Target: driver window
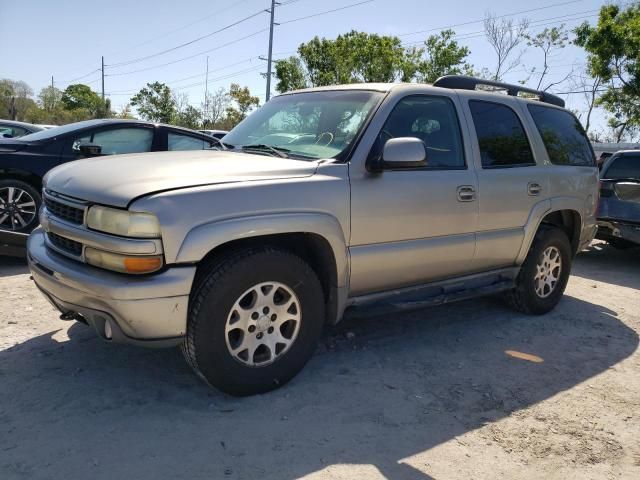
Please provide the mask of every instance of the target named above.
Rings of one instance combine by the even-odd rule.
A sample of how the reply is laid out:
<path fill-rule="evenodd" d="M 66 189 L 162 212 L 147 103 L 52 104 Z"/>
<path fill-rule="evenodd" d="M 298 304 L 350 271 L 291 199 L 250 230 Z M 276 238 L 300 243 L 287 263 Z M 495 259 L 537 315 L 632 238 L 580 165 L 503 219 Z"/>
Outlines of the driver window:
<path fill-rule="evenodd" d="M 139 153 L 151 151 L 154 131 L 150 128 L 119 128 L 117 129 L 96 131 L 75 139 L 72 148 L 74 152 L 79 152 L 79 145 L 82 143 L 93 143 L 102 146 L 102 155 L 110 155 L 132 153 Z"/>
<path fill-rule="evenodd" d="M 404 98 L 397 104 L 389 116 L 379 136 L 375 148 L 376 154 L 380 155 L 385 144 L 390 138 L 407 137 L 414 137 L 423 141 L 427 150 L 427 169 L 466 169 L 461 135 L 458 118 L 453 104 L 449 98 L 417 95 Z"/>

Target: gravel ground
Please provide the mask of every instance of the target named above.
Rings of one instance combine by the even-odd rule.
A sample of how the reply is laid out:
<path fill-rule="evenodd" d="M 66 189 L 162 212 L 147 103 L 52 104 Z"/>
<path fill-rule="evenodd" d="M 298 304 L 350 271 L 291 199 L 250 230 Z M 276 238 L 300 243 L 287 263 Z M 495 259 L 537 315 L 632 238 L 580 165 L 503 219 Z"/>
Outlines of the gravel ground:
<path fill-rule="evenodd" d="M 301 375 L 277 392 L 243 399 L 230 398 L 201 384 L 182 360 L 178 350 L 145 350 L 102 343 L 86 326 L 63 322 L 36 290 L 22 262 L 0 257 L 0 478 L 105 479 L 123 478 L 268 479 L 581 479 L 640 479 L 640 356 L 637 348 L 640 329 L 640 251 L 617 251 L 599 243 L 578 257 L 564 300 L 552 314 L 533 318 L 512 312 L 496 299 L 484 298 L 415 312 L 374 318 L 350 318 L 325 333 L 321 347 Z"/>

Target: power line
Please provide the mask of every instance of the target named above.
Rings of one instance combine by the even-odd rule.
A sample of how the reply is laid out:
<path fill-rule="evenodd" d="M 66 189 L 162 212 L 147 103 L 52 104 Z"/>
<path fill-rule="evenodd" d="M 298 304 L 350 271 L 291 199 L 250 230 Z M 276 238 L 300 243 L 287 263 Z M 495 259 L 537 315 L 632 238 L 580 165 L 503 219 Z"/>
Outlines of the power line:
<path fill-rule="evenodd" d="M 168 49 L 152 54 L 122 62 L 106 65 L 111 68 L 133 64 L 168 53 L 193 44 L 202 40 L 229 29 L 240 24 L 258 16 L 265 12 L 263 9 L 254 13 L 214 31 Z"/>
<path fill-rule="evenodd" d="M 202 51 L 198 53 L 172 61 L 161 64 L 143 68 L 131 71 L 108 74 L 106 76 L 112 77 L 113 76 L 120 76 L 133 74 L 158 68 L 174 64 L 194 58 L 210 52 L 215 51 L 228 46 L 239 42 L 255 36 L 268 30 L 268 28 L 264 28 L 245 36 L 236 39 L 208 50 Z"/>
<path fill-rule="evenodd" d="M 482 19 L 476 20 L 429 29 L 405 33 L 397 34 L 395 35 L 399 37 L 444 30 L 484 22 L 484 18 Z M 493 17 L 497 19 L 528 13 L 541 10 L 544 10 L 555 7 L 582 2 L 583 0 L 573 0 L 564 2 L 552 4 L 541 7 L 511 13 Z"/>
<path fill-rule="evenodd" d="M 85 78 L 95 73 L 100 71 L 100 67 L 88 73 L 72 79 L 68 80 L 60 80 L 54 83 L 63 84 L 69 84 L 81 79 Z"/>
<path fill-rule="evenodd" d="M 203 17 L 198 20 L 189 23 L 144 41 L 138 44 L 128 47 L 127 50 L 131 50 L 150 43 L 156 40 L 163 38 L 176 32 L 187 28 L 196 24 L 201 23 L 207 20 L 212 17 L 217 16 L 236 7 L 237 6 L 248 1 L 249 0 L 241 0 L 232 4 L 225 8 L 215 11 L 210 14 Z M 116 51 L 112 54 L 117 54 L 122 52 L 123 50 Z"/>
<path fill-rule="evenodd" d="M 365 0 L 360 2 L 351 4 L 341 7 L 309 15 L 292 19 L 278 23 L 278 25 L 283 25 L 323 15 L 343 10 L 369 3 L 371 3 L 376 0 Z"/>

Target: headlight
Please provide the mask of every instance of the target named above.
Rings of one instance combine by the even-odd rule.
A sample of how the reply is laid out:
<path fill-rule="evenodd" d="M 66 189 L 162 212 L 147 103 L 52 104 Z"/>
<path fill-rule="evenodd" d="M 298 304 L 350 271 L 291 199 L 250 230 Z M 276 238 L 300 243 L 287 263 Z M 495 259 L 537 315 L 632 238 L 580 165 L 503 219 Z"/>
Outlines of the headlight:
<path fill-rule="evenodd" d="M 128 237 L 149 238 L 157 238 L 161 236 L 160 227 L 157 217 L 153 214 L 132 212 L 99 206 L 94 206 L 89 209 L 87 217 L 87 224 L 89 228 L 99 231 L 116 235 Z"/>
<path fill-rule="evenodd" d="M 88 264 L 98 267 L 123 273 L 138 274 L 152 273 L 162 268 L 163 264 L 163 259 L 161 255 L 151 256 L 134 256 L 117 254 L 96 249 L 89 247 L 85 247 L 85 259 Z"/>

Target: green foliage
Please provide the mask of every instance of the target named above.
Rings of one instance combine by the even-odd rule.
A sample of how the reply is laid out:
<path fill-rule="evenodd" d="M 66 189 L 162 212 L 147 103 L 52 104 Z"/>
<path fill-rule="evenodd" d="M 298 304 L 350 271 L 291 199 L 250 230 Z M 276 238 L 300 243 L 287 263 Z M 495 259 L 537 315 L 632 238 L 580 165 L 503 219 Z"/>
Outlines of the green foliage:
<path fill-rule="evenodd" d="M 535 67 L 531 70 L 530 74 L 539 73 L 538 83 L 536 89 L 548 90 L 552 86 L 562 82 L 566 79 L 550 84 L 542 89 L 543 82 L 549 71 L 549 61 L 555 50 L 560 50 L 566 47 L 569 40 L 568 31 L 565 29 L 564 24 L 559 27 L 546 28 L 540 32 L 534 35 L 527 33 L 523 35 L 527 41 L 527 45 L 533 47 L 542 52 L 543 56 L 543 60 L 542 69 L 537 73 Z"/>
<path fill-rule="evenodd" d="M 61 100 L 66 110 L 71 111 L 84 111 L 88 118 L 99 118 L 107 116 L 107 105 L 102 101 L 101 97 L 88 86 L 83 84 L 72 84 L 67 87 L 62 94 Z M 78 115 L 81 116 L 79 112 Z"/>
<path fill-rule="evenodd" d="M 601 78 L 607 89 L 597 101 L 610 113 L 609 125 L 616 130 L 618 142 L 626 135 L 632 137 L 640 131 L 640 3 L 636 2 L 625 9 L 615 5 L 604 6 L 600 9 L 598 24 L 592 27 L 588 23 L 584 23 L 575 30 L 576 36 L 575 43 L 588 51 L 588 68 L 591 76 Z"/>
<path fill-rule="evenodd" d="M 130 104 L 135 107 L 142 118 L 149 121 L 165 123 L 171 123 L 176 114 L 176 103 L 172 95 L 171 89 L 165 84 L 160 82 L 149 83 L 130 99 Z"/>
<path fill-rule="evenodd" d="M 193 129 L 199 129 L 201 124 L 202 112 L 198 109 L 188 104 L 184 109 L 176 113 L 173 124 Z"/>
<path fill-rule="evenodd" d="M 277 91 L 283 92 L 313 86 L 366 82 L 423 81 L 432 82 L 441 75 L 457 73 L 469 73 L 472 68 L 465 60 L 469 53 L 468 48 L 460 46 L 453 38 L 455 34 L 452 30 L 446 30 L 437 35 L 430 36 L 425 43 L 425 48 L 405 48 L 398 37 L 380 35 L 354 31 L 338 36 L 335 40 L 316 37 L 298 47 L 298 55 L 276 62 Z"/>
<path fill-rule="evenodd" d="M 470 50 L 464 46 L 460 46 L 454 39 L 455 33 L 452 29 L 442 31 L 438 34 L 429 36 L 425 42 L 425 48 L 426 58 L 418 62 L 418 80 L 422 82 L 432 83 L 440 77 L 444 75 L 457 74 L 473 74 L 473 67 L 464 60 L 469 56 Z"/>
<path fill-rule="evenodd" d="M 257 107 L 259 104 L 259 98 L 255 96 L 252 96 L 248 87 L 241 87 L 237 84 L 234 83 L 230 85 L 229 95 L 236 105 L 227 107 L 225 118 L 223 122 L 224 128 L 228 129 L 232 128 L 246 118 L 246 117 L 253 107 Z"/>
<path fill-rule="evenodd" d="M 23 81 L 16 81 L 8 79 L 2 79 L 0 82 L 0 118 L 22 121 L 26 120 L 29 111 L 36 107 L 35 103 L 30 97 L 33 93 L 32 89 Z"/>

